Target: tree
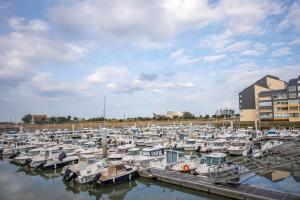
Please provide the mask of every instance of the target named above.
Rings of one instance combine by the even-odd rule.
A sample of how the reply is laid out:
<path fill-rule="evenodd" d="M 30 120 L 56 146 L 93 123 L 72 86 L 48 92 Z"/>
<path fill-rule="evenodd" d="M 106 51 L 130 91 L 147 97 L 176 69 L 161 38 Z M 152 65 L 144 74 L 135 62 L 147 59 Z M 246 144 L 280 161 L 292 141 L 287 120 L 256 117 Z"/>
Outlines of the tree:
<path fill-rule="evenodd" d="M 57 123 L 57 118 L 53 116 L 49 118 L 48 117 L 48 121 L 53 124 L 56 123 Z"/>
<path fill-rule="evenodd" d="M 67 120 L 70 121 L 72 120 L 72 117 L 71 116 L 67 116 Z"/>
<path fill-rule="evenodd" d="M 22 118 L 22 121 L 25 123 L 30 123 L 32 120 L 32 115 L 30 114 L 28 114 L 26 115 Z"/>
<path fill-rule="evenodd" d="M 209 119 L 209 115 L 207 115 L 209 114 L 205 115 L 204 119 L 205 117 L 205 119 Z"/>
<path fill-rule="evenodd" d="M 183 118 L 186 119 L 191 119 L 195 118 L 195 116 L 189 112 L 184 112 L 183 114 Z"/>

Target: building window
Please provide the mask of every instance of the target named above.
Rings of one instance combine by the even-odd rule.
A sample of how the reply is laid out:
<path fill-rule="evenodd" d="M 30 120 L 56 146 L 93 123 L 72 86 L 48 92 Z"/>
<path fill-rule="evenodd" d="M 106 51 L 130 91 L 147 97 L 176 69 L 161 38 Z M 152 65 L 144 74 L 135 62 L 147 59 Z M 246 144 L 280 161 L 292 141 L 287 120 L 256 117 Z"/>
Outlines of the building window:
<path fill-rule="evenodd" d="M 300 114 L 298 113 L 291 113 L 289 116 L 289 117 L 294 118 L 299 118 L 300 116 Z"/>
<path fill-rule="evenodd" d="M 274 94 L 273 97 L 275 99 L 287 99 L 287 94 Z"/>
<path fill-rule="evenodd" d="M 259 106 L 261 107 L 272 106 L 272 102 L 271 101 L 267 101 L 265 102 L 259 102 Z"/>
<path fill-rule="evenodd" d="M 260 116 L 261 119 L 272 119 L 273 117 L 272 113 L 261 113 Z"/>
<path fill-rule="evenodd" d="M 297 93 L 289 93 L 289 98 L 297 98 Z"/>
<path fill-rule="evenodd" d="M 300 99 L 295 99 L 293 100 L 289 100 L 288 103 L 291 104 L 299 104 L 300 103 Z"/>
<path fill-rule="evenodd" d="M 288 107 L 276 107 L 275 106 L 274 111 L 287 111 L 288 109 Z"/>
<path fill-rule="evenodd" d="M 289 92 L 295 92 L 296 90 L 296 86 L 289 86 L 288 88 Z"/>
<path fill-rule="evenodd" d="M 298 106 L 291 106 L 293 107 L 289 107 L 289 110 L 298 110 Z"/>
<path fill-rule="evenodd" d="M 288 103 L 288 101 L 274 101 L 274 104 L 277 105 L 287 105 Z"/>
<path fill-rule="evenodd" d="M 274 118 L 288 118 L 289 116 L 289 114 L 274 114 Z"/>
<path fill-rule="evenodd" d="M 300 85 L 298 85 L 297 87 L 298 93 L 300 90 Z"/>

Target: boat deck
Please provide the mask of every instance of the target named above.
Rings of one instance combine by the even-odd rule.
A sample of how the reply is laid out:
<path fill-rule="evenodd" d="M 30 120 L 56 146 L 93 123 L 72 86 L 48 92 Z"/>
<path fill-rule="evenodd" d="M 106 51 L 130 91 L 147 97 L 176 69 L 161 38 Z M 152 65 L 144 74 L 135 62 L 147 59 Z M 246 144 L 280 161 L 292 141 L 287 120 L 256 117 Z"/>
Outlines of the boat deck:
<path fill-rule="evenodd" d="M 146 170 L 141 170 L 139 173 L 140 176 L 146 178 L 160 181 L 176 185 L 209 193 L 231 198 L 238 199 L 248 199 L 271 200 L 281 200 L 285 199 L 292 200 L 300 200 L 300 196 L 293 194 L 282 192 L 277 191 L 269 189 L 253 187 L 245 184 L 233 185 L 228 185 L 214 184 L 210 182 L 208 178 L 187 174 L 172 171 L 162 170 L 151 168 Z"/>

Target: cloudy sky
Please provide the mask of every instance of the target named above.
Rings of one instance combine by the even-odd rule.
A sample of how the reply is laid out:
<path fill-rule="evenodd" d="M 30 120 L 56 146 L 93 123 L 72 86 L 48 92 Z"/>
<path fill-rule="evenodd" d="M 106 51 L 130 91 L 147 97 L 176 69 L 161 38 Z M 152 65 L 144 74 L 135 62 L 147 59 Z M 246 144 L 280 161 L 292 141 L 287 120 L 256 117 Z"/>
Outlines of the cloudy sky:
<path fill-rule="evenodd" d="M 33 0 L 1 0 L 0 7 L 0 120 L 15 120 L 27 113 L 37 114 L 42 113 L 50 115 L 69 115 L 83 117 L 95 117 L 100 116 L 103 108 L 103 95 L 107 100 L 107 117 L 136 116 L 151 116 L 153 112 L 164 112 L 168 110 L 189 111 L 197 115 L 214 113 L 216 109 L 226 107 L 238 110 L 238 92 L 262 76 L 269 74 L 277 76 L 286 81 L 300 75 L 300 1 L 271 1 L 203 0 L 121 0 L 51 0 L 47 1 Z"/>

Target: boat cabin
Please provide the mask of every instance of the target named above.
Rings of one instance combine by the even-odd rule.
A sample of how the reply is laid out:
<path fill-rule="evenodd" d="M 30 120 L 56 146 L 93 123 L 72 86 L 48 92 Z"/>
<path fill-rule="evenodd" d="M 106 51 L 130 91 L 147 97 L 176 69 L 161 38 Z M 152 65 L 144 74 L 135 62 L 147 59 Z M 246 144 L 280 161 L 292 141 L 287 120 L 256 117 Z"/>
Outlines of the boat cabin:
<path fill-rule="evenodd" d="M 150 148 L 146 148 L 142 149 L 142 155 L 147 156 L 159 156 L 164 155 L 164 148 L 162 147 L 152 147 Z"/>
<path fill-rule="evenodd" d="M 218 165 L 223 163 L 227 161 L 226 156 L 227 158 L 226 154 L 222 153 L 213 153 L 206 155 L 207 156 L 201 158 L 201 164 L 207 164 L 208 166 L 213 165 Z"/>

